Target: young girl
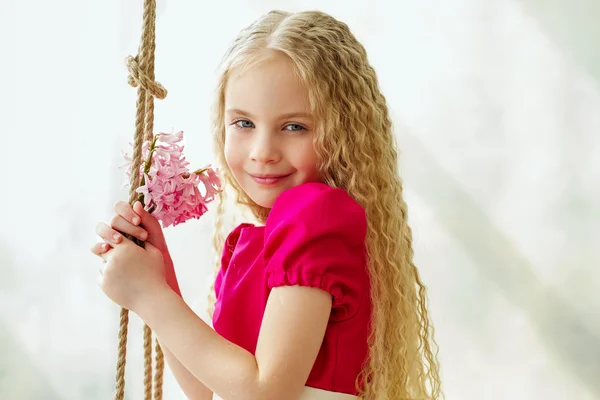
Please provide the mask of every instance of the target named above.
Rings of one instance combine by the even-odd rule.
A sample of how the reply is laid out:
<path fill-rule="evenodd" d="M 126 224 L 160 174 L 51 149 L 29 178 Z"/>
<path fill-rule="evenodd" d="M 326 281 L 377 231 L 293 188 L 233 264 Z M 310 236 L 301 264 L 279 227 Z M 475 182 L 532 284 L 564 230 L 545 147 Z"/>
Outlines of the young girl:
<path fill-rule="evenodd" d="M 386 103 L 364 49 L 345 24 L 321 12 L 282 13 L 270 12 L 242 31 L 224 58 L 217 94 L 214 121 L 215 142 L 225 181 L 237 192 L 237 202 L 250 209 L 260 224 L 244 223 L 233 230 L 224 241 L 217 236 L 215 243 L 223 255 L 215 282 L 214 330 L 194 313 L 181 298 L 172 263 L 159 223 L 137 203 L 132 208 L 126 202 L 118 202 L 110 225 L 99 223 L 97 231 L 104 241 L 91 250 L 105 260 L 100 287 L 116 303 L 138 314 L 155 332 L 163 348 L 168 365 L 189 399 L 245 399 L 435 399 L 441 396 L 439 371 L 426 304 L 426 292 L 412 259 L 413 253 L 393 133 Z M 147 242 L 145 249 L 137 246 L 120 234 L 127 233 Z M 224 215 L 222 199 L 218 218 Z"/>

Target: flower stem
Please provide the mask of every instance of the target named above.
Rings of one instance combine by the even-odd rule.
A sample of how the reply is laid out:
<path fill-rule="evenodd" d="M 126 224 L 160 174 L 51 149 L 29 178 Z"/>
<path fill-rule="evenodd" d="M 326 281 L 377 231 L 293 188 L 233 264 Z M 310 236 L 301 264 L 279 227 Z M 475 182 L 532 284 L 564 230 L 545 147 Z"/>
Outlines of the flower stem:
<path fill-rule="evenodd" d="M 158 140 L 159 134 L 156 134 L 153 139 L 150 145 L 148 158 L 144 163 L 144 173 L 141 178 L 140 186 L 144 186 L 145 184 L 145 174 L 146 174 L 150 171 L 152 158 L 153 154 L 154 154 L 157 140 Z M 138 197 L 138 199 L 142 204 L 143 206 L 144 202 L 144 196 L 141 192 Z"/>
<path fill-rule="evenodd" d="M 200 175 L 209 170 L 209 168 L 200 168 L 202 169 L 195 170 L 193 173 L 197 175 Z M 190 174 L 182 174 L 181 176 L 186 179 L 190 177 Z"/>

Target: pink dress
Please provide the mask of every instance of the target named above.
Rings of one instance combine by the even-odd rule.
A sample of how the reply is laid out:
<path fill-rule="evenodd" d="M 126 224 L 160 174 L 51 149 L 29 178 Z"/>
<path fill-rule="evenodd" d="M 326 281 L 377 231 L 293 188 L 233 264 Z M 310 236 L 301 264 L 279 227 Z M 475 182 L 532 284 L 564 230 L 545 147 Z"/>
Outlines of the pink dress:
<path fill-rule="evenodd" d="M 273 287 L 298 285 L 319 288 L 331 294 L 333 302 L 329 321 L 320 351 L 306 383 L 307 387 L 341 393 L 356 394 L 355 381 L 367 356 L 371 306 L 365 242 L 367 224 L 364 209 L 342 189 L 335 189 L 321 183 L 307 183 L 287 190 L 278 197 L 264 226 L 242 224 L 232 231 L 226 240 L 222 258 L 222 265 L 215 282 L 216 301 L 213 322 L 214 329 L 225 338 L 254 354 L 269 293 Z"/>

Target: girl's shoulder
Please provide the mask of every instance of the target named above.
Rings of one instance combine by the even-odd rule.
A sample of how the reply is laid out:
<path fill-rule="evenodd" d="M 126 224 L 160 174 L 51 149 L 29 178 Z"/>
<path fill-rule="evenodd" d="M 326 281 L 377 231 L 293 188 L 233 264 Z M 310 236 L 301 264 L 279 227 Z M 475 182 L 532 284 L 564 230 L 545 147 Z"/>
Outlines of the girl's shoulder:
<path fill-rule="evenodd" d="M 281 194 L 275 202 L 267 220 L 265 226 L 257 226 L 251 223 L 242 223 L 237 226 L 226 236 L 224 245 L 225 257 L 233 253 L 243 231 L 249 232 L 249 236 L 260 236 L 266 241 L 276 233 L 295 227 L 304 227 L 315 234 L 320 235 L 328 232 L 343 231 L 348 238 L 361 242 L 365 239 L 367 222 L 364 208 L 349 195 L 344 189 L 332 187 L 321 182 L 309 182 L 288 189 Z"/>
<path fill-rule="evenodd" d="M 331 294 L 333 298 L 332 311 L 332 320 L 339 321 L 349 319 L 357 313 L 361 305 L 368 297 L 368 273 L 365 242 L 367 226 L 365 211 L 346 191 L 320 183 L 307 183 L 287 190 L 278 197 L 266 222 L 264 234 L 264 249 L 263 256 L 269 289 L 280 286 L 306 286 L 318 288 Z"/>
<path fill-rule="evenodd" d="M 314 231 L 349 229 L 356 234 L 356 238 L 363 241 L 366 234 L 366 217 L 364 208 L 343 189 L 335 188 L 320 182 L 310 182 L 296 186 L 285 191 L 278 197 L 274 204 L 266 223 L 265 232 L 265 238 L 283 224 L 304 225 Z"/>

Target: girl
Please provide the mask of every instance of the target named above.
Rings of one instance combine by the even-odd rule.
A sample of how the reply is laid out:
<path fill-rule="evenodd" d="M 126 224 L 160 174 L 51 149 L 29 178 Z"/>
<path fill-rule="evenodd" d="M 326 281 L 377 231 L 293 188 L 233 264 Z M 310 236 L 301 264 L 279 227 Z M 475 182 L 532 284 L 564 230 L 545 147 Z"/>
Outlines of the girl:
<path fill-rule="evenodd" d="M 114 302 L 138 314 L 157 335 L 174 375 L 189 399 L 211 399 L 213 394 L 226 399 L 435 399 L 441 396 L 439 371 L 426 304 L 426 292 L 412 259 L 411 234 L 397 166 L 397 153 L 387 106 L 365 51 L 345 24 L 321 12 L 283 13 L 274 10 L 242 30 L 225 56 L 218 86 L 214 118 L 215 145 L 226 182 L 237 192 L 237 202 L 250 209 L 260 224 L 243 223 L 223 240 L 216 236 L 215 243 L 222 256 L 215 283 L 214 331 L 182 301 L 170 256 L 159 223 L 138 204 L 117 203 L 111 224 L 98 224 L 97 232 L 105 242 L 96 244 L 91 251 L 105 259 L 101 288 Z M 145 250 L 123 237 L 119 232 L 130 234 L 146 241 Z M 218 217 L 225 212 L 222 198 Z"/>

